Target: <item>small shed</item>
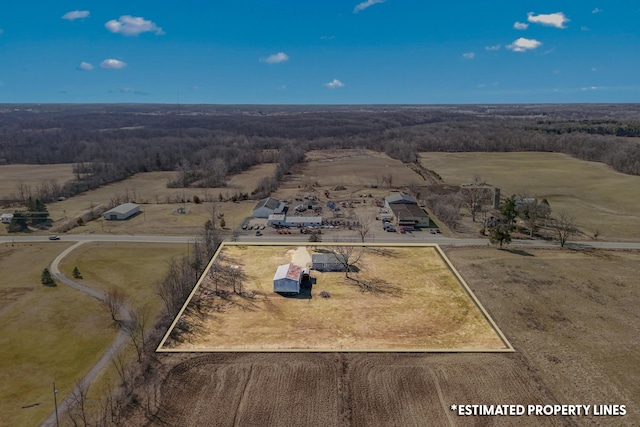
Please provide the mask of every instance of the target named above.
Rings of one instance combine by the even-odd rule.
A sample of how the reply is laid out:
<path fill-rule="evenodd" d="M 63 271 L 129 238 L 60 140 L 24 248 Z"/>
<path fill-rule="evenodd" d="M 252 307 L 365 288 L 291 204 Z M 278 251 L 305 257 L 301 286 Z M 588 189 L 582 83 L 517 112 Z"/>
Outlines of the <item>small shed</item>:
<path fill-rule="evenodd" d="M 0 221 L 4 224 L 10 224 L 14 216 L 14 214 L 12 213 L 5 213 L 0 216 Z"/>
<path fill-rule="evenodd" d="M 332 253 L 320 253 L 318 254 L 312 254 L 312 267 L 314 270 L 327 272 L 328 271 L 345 271 L 344 256 L 340 254 Z"/>
<path fill-rule="evenodd" d="M 125 203 L 118 206 L 103 213 L 102 215 L 105 220 L 125 220 L 139 213 L 140 209 L 139 205 L 132 203 Z"/>
<path fill-rule="evenodd" d="M 300 285 L 302 280 L 303 268 L 293 264 L 285 264 L 279 266 L 274 276 L 273 282 L 274 284 L 274 292 L 281 293 L 300 293 Z"/>

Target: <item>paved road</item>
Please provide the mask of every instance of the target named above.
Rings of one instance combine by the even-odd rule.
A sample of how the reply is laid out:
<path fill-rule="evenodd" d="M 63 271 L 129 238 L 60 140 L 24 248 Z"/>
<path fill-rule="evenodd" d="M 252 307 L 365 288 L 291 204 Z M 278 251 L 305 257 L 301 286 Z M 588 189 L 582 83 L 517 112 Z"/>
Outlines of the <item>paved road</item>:
<path fill-rule="evenodd" d="M 101 300 L 106 296 L 95 290 L 74 282 L 63 275 L 59 270 L 59 263 L 70 252 L 86 242 L 119 242 L 142 243 L 176 243 L 189 244 L 195 240 L 197 236 L 164 236 L 130 235 L 80 235 L 71 234 L 61 236 L 61 241 L 78 242 L 62 252 L 51 264 L 51 271 L 54 277 L 61 282 L 78 290 Z M 425 233 L 412 233 L 404 235 L 393 233 L 382 233 L 367 239 L 367 243 L 436 243 L 443 246 L 485 246 L 489 244 L 488 239 L 476 238 L 453 238 Z M 122 328 L 113 343 L 100 359 L 84 377 L 74 391 L 63 399 L 58 406 L 59 414 L 63 415 L 72 404 L 74 393 L 78 393 L 78 387 L 88 387 L 104 367 L 108 364 L 128 338 L 126 333 Z M 308 242 L 308 236 L 299 234 L 283 235 L 272 235 L 268 231 L 265 236 L 241 235 L 236 240 L 240 242 Z M 567 246 L 579 248 L 622 249 L 640 249 L 640 242 L 611 242 L 586 241 L 582 242 L 568 242 Z M 47 236 L 0 236 L 0 243 L 23 242 L 48 242 L 55 245 L 56 241 L 50 241 Z M 546 248 L 557 247 L 556 243 L 540 240 L 513 240 L 509 247 L 531 247 Z M 55 426 L 55 411 L 40 425 L 44 427 Z M 325 236 L 326 241 L 354 241 L 354 238 Z M 126 321 L 130 319 L 130 313 L 123 306 L 119 316 Z"/>
<path fill-rule="evenodd" d="M 489 244 L 488 239 L 478 238 L 451 238 L 440 235 L 434 235 L 427 233 L 418 232 L 404 235 L 393 233 L 387 233 L 375 235 L 371 238 L 367 238 L 367 243 L 435 243 L 445 246 L 485 246 Z M 100 242 L 177 243 L 187 244 L 195 240 L 197 236 L 153 236 L 131 235 L 79 235 L 61 235 L 62 241 L 83 242 Z M 282 235 L 268 233 L 262 236 L 242 235 L 236 239 L 240 242 L 308 242 L 308 236 L 300 234 Z M 607 249 L 640 249 L 640 242 L 581 241 L 577 242 L 567 242 L 569 247 L 577 247 Z M 505 247 L 558 247 L 557 243 L 540 240 L 513 240 L 511 244 Z M 49 242 L 48 236 L 0 236 L 0 243 L 15 242 Z M 358 242 L 352 237 L 338 237 L 337 241 L 345 242 L 350 241 Z M 326 243 L 336 241 L 332 235 L 322 235 Z"/>

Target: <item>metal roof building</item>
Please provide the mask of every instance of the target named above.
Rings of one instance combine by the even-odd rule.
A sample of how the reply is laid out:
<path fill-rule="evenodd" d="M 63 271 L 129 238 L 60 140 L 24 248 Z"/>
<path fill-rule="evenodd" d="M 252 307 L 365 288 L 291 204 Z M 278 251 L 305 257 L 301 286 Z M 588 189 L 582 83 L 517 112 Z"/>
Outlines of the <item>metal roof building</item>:
<path fill-rule="evenodd" d="M 102 215 L 105 220 L 125 220 L 140 212 L 140 206 L 134 203 L 125 203 L 118 206 L 103 213 Z"/>
<path fill-rule="evenodd" d="M 300 293 L 300 286 L 302 279 L 303 268 L 293 264 L 285 264 L 278 267 L 273 279 L 274 287 L 274 292 L 283 293 Z"/>
<path fill-rule="evenodd" d="M 286 203 L 281 202 L 273 198 L 269 197 L 259 201 L 256 205 L 253 210 L 253 216 L 256 218 L 268 218 L 269 215 L 276 214 L 283 212 Z"/>
<path fill-rule="evenodd" d="M 312 254 L 312 269 L 319 271 L 345 271 L 344 258 L 341 254 L 331 253 L 322 253 L 318 254 Z"/>

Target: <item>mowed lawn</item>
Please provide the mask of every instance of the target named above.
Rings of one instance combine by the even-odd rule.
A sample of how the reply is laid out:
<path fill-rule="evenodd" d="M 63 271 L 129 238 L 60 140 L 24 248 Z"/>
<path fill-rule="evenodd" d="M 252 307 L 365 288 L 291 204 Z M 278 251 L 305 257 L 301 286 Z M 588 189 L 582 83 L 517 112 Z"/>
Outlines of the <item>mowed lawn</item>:
<path fill-rule="evenodd" d="M 377 279 L 379 292 L 364 292 L 341 272 L 319 272 L 312 269 L 313 285 L 310 298 L 291 298 L 273 292 L 273 276 L 278 265 L 290 262 L 290 258 L 297 247 L 236 245 L 228 244 L 221 251 L 226 264 L 238 266 L 247 277 L 243 282 L 243 291 L 255 292 L 255 298 L 233 296 L 229 301 L 209 293 L 214 285 L 208 278 L 197 292 L 203 305 L 211 309 L 202 324 L 187 316 L 188 321 L 199 324 L 193 329 L 199 330 L 182 343 L 170 342 L 168 346 L 180 350 L 316 350 L 328 351 L 357 350 L 398 351 L 405 350 L 424 351 L 440 349 L 454 350 L 477 349 L 503 350 L 507 347 L 433 247 L 385 247 L 383 252 L 367 248 L 362 255 L 359 272 L 349 274 L 354 278 L 371 282 Z M 329 292 L 330 298 L 321 298 L 320 291 Z M 309 254 L 316 250 L 312 247 L 307 247 Z M 325 246 L 319 246 L 319 250 L 330 250 Z"/>
<path fill-rule="evenodd" d="M 102 355 L 117 334 L 108 313 L 99 301 L 61 283 L 51 289 L 40 284 L 41 271 L 61 252 L 71 245 L 63 241 L 36 244 L 7 244 L 0 246 L 0 266 L 4 279 L 0 283 L 0 321 L 3 325 L 0 343 L 0 425 L 38 425 L 53 409 L 52 383 L 56 382 L 59 400 L 63 398 Z M 103 291 L 113 286 L 121 288 L 127 297 L 127 302 L 135 307 L 148 306 L 150 317 L 155 317 L 163 304 L 155 292 L 155 283 L 166 274 L 171 258 L 186 255 L 187 245 L 155 244 L 88 243 L 73 251 L 61 264 L 61 271 L 70 278 L 74 266 L 78 266 L 84 278 L 78 282 Z M 118 375 L 112 374 L 102 378 L 89 391 L 100 392 L 104 382 L 113 382 Z"/>
<path fill-rule="evenodd" d="M 0 282 L 0 320 L 2 327 L 0 340 L 0 425 L 13 426 L 38 425 L 53 409 L 52 385 L 55 381 L 61 397 L 67 395 L 74 385 L 99 358 L 116 335 L 116 330 L 111 327 L 109 316 L 97 300 L 62 284 L 52 288 L 43 286 L 40 281 L 42 270 L 61 252 L 71 245 L 64 242 L 6 245 L 0 246 L 0 270 L 3 278 Z"/>
<path fill-rule="evenodd" d="M 540 200 L 546 198 L 549 202 L 554 213 L 565 211 L 575 217 L 579 228 L 588 238 L 598 231 L 600 240 L 637 240 L 640 236 L 640 177 L 618 173 L 605 164 L 579 160 L 564 154 L 531 152 L 519 153 L 432 153 L 421 153 L 420 160 L 425 167 L 439 173 L 447 184 L 459 184 L 472 182 L 475 175 L 479 175 L 485 182 L 500 188 L 503 197 L 523 192 Z"/>

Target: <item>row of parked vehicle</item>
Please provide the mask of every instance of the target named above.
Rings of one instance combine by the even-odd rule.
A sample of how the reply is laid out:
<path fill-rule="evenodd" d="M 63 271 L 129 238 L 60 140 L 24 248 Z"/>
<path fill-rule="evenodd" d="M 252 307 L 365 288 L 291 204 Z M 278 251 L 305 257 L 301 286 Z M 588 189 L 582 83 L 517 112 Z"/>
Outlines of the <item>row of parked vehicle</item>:
<path fill-rule="evenodd" d="M 246 224 L 242 226 L 243 231 L 244 230 L 261 230 L 265 229 L 265 225 L 251 225 L 247 226 Z"/>

